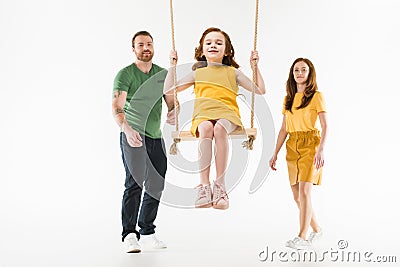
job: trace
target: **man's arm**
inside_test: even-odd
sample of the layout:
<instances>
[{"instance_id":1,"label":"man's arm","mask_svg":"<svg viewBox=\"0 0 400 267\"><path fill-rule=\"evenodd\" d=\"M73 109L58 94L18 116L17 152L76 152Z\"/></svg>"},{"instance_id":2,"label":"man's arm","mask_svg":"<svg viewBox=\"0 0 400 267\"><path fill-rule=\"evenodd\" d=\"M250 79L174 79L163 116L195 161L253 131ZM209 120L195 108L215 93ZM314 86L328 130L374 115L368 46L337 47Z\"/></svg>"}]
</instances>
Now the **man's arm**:
<instances>
[{"instance_id":1,"label":"man's arm","mask_svg":"<svg viewBox=\"0 0 400 267\"><path fill-rule=\"evenodd\" d=\"M127 92L123 91L114 91L113 93L112 106L112 110L114 117L114 118L121 130L121 132L124 132L126 136L128 142L131 147L138 147L142 146L142 139L138 132L132 129L129 125L126 120L125 114L123 109L125 105L127 96Z\"/></svg>"},{"instance_id":2,"label":"man's arm","mask_svg":"<svg viewBox=\"0 0 400 267\"><path fill-rule=\"evenodd\" d=\"M124 125L128 125L127 124L124 111L124 107L126 102L127 92L123 91L114 91L113 93L112 106L112 110L114 118L120 128L122 132L124 128Z\"/></svg>"},{"instance_id":3,"label":"man's arm","mask_svg":"<svg viewBox=\"0 0 400 267\"><path fill-rule=\"evenodd\" d=\"M175 104L174 101L174 95L172 94L166 94L163 96L168 109L168 112L174 109Z\"/></svg>"}]
</instances>

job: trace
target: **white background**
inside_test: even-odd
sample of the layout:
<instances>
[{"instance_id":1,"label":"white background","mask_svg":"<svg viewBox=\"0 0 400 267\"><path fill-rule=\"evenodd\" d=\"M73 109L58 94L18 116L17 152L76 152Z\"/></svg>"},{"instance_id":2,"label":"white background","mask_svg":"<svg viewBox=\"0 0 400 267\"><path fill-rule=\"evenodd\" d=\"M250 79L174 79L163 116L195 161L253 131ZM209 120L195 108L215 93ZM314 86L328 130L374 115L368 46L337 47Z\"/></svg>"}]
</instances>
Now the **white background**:
<instances>
[{"instance_id":1,"label":"white background","mask_svg":"<svg viewBox=\"0 0 400 267\"><path fill-rule=\"evenodd\" d=\"M255 194L248 194L252 170L260 165L251 163L248 168L249 172L230 195L231 207L228 211L180 209L161 205L156 223L158 233L169 245L168 250L160 252L144 252L140 255L125 255L120 240L120 209L124 176L118 141L119 131L111 116L111 95L113 79L119 70L134 60L130 45L133 34L143 28L153 34L155 46L154 63L167 67L171 44L168 1L77 0L21 0L11 1L1 0L0 5L0 230L0 266L182 266L190 262L194 266L246 266L266 265L258 261L257 254L267 244L276 250L283 249L284 242L298 233L297 213L288 184L283 150L280 155L278 168ZM400 11L400 0L268 0L260 0L258 47L260 64L267 86L265 98L273 114L277 132L281 122L280 112L290 65L298 57L308 57L316 66L318 86L327 99L329 129L323 185L315 189L313 196L314 207L325 232L324 247L335 248L339 239L347 240L351 250L370 251L383 255L397 255L400 219L398 209L399 195L398 82ZM253 45L254 1L193 1L175 0L174 4L176 31L176 45L181 63L191 62L201 33L209 26L218 26L229 34L236 51L236 58L245 73L250 75L248 59ZM188 184L197 185L197 178L181 177ZM180 173L171 168L166 177L177 177ZM265 161L260 167L268 168Z\"/></svg>"}]
</instances>

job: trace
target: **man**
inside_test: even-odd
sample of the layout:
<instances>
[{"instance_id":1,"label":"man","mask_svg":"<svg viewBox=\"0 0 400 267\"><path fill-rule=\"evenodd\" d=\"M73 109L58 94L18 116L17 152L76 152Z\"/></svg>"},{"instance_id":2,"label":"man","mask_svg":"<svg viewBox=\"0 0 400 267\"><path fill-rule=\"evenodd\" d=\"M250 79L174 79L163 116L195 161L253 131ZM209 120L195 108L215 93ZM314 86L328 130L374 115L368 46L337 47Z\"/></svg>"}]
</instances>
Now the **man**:
<instances>
[{"instance_id":1,"label":"man","mask_svg":"<svg viewBox=\"0 0 400 267\"><path fill-rule=\"evenodd\" d=\"M132 49L136 57L134 63L120 70L114 80L112 106L114 117L121 130L120 137L120 145L122 153L122 159L126 172L125 189L122 204L122 241L126 244L128 253L137 253L141 251L141 245L149 245L155 248L166 248L165 243L158 239L155 233L155 221L162 192L164 188L167 161L160 127L162 106L163 86L166 74L166 70L151 62L154 54L153 39L148 31L138 31L132 39ZM167 116L171 117L173 112L173 96L164 96L169 112ZM143 184L145 191L142 198ZM136 224L141 230L136 230Z\"/></svg>"}]
</instances>

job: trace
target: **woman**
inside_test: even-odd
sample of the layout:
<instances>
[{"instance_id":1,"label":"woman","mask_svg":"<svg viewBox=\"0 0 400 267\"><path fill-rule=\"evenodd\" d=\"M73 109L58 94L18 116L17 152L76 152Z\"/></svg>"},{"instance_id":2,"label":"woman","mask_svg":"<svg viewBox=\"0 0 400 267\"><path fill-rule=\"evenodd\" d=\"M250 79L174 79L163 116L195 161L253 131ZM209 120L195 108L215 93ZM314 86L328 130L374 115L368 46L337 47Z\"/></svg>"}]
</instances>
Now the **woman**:
<instances>
[{"instance_id":1,"label":"woman","mask_svg":"<svg viewBox=\"0 0 400 267\"><path fill-rule=\"evenodd\" d=\"M325 100L322 93L318 91L315 69L311 61L305 58L298 58L293 63L290 69L289 76L286 85L287 94L284 100L282 125L277 140L275 152L269 163L272 170L276 170L276 164L277 156L289 133L289 138L286 143L287 153L286 157L288 169L289 179L294 198L300 212L300 230L298 235L292 240L286 241L286 246L297 249L306 249L311 246L311 243L321 236L322 232L312 208L311 199L311 193L313 185L321 185L322 169L324 162L324 157L323 153L327 131L327 126ZM307 240L307 233L310 225L313 230ZM321 132L317 126L317 119L319 119L321 127Z\"/></svg>"}]
</instances>

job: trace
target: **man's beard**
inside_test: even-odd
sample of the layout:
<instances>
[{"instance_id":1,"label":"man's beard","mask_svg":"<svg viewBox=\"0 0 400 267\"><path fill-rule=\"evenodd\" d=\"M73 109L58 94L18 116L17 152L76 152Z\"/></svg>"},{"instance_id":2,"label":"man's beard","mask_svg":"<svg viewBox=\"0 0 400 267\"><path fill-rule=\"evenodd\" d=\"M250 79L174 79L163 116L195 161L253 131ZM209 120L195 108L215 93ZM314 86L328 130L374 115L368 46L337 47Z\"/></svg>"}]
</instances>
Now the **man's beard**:
<instances>
[{"instance_id":1,"label":"man's beard","mask_svg":"<svg viewBox=\"0 0 400 267\"><path fill-rule=\"evenodd\" d=\"M150 54L145 54L141 53L136 55L137 59L144 62L149 62L151 61L153 57L153 53L149 51Z\"/></svg>"}]
</instances>

